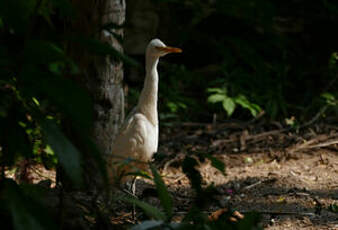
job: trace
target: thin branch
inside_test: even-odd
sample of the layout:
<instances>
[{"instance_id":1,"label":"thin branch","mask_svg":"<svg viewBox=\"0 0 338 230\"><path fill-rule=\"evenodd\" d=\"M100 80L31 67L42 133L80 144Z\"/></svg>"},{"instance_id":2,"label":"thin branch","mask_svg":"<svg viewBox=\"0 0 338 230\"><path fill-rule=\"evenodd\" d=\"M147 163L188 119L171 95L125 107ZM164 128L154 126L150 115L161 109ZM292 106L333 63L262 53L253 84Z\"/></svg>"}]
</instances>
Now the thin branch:
<instances>
[{"instance_id":1,"label":"thin branch","mask_svg":"<svg viewBox=\"0 0 338 230\"><path fill-rule=\"evenodd\" d=\"M316 214L312 212L296 212L288 211L290 212L286 211L285 212L281 211L276 211L264 210L266 211L260 210L254 210L254 212L262 214L277 215L289 215L306 216L316 216ZM246 214L244 213L249 213L253 211L240 211L240 212Z\"/></svg>"},{"instance_id":2,"label":"thin branch","mask_svg":"<svg viewBox=\"0 0 338 230\"><path fill-rule=\"evenodd\" d=\"M263 182L264 181L259 181L257 182L247 186L242 189L244 192L244 190L248 190L252 188L257 186L258 185L262 184Z\"/></svg>"},{"instance_id":3,"label":"thin branch","mask_svg":"<svg viewBox=\"0 0 338 230\"><path fill-rule=\"evenodd\" d=\"M320 148L325 147L336 144L338 144L338 139L336 139L334 140L322 143L315 145L309 146L308 149L316 148Z\"/></svg>"},{"instance_id":4,"label":"thin branch","mask_svg":"<svg viewBox=\"0 0 338 230\"><path fill-rule=\"evenodd\" d=\"M299 129L306 127L312 124L318 120L325 112L328 109L329 105L324 105L326 106L323 106L320 110L311 120L307 122L302 125L300 125Z\"/></svg>"}]
</instances>

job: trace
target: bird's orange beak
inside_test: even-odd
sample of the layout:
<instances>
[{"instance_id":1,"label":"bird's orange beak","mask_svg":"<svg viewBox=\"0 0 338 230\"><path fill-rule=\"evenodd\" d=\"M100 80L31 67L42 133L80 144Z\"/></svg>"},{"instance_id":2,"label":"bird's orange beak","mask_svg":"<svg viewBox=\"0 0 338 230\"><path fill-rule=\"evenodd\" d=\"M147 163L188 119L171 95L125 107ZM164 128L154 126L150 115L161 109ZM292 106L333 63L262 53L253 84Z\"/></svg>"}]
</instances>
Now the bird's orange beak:
<instances>
[{"instance_id":1,"label":"bird's orange beak","mask_svg":"<svg viewBox=\"0 0 338 230\"><path fill-rule=\"evenodd\" d=\"M157 47L155 48L161 51L163 51L167 53L182 53L182 49L174 47L167 46L165 47Z\"/></svg>"}]
</instances>

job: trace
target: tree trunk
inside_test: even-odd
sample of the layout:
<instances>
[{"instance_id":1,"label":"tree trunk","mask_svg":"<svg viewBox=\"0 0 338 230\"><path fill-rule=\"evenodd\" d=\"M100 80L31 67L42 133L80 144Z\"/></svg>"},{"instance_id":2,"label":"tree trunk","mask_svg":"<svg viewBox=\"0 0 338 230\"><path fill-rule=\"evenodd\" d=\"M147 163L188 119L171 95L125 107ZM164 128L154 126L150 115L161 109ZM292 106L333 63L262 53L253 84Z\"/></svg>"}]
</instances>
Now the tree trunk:
<instances>
[{"instance_id":1,"label":"tree trunk","mask_svg":"<svg viewBox=\"0 0 338 230\"><path fill-rule=\"evenodd\" d=\"M92 96L94 104L94 123L91 136L101 153L104 160L112 153L112 145L115 137L124 118L124 94L122 85L123 75L123 63L116 58L109 56L96 56L90 55L80 47L76 48L76 44L72 44L70 48L73 57L77 62L83 71L83 82ZM75 19L72 23L72 29L79 32L83 35L100 40L111 45L120 52L124 52L122 46L114 34L123 37L123 30L120 26L124 24L126 7L125 0L72 0L77 10L77 14ZM85 180L88 191L95 191L103 186L98 166L89 154L85 161ZM102 30L103 26L108 24L117 25L112 29L106 30Z\"/></svg>"},{"instance_id":2,"label":"tree trunk","mask_svg":"<svg viewBox=\"0 0 338 230\"><path fill-rule=\"evenodd\" d=\"M102 153L106 156L111 154L113 141L118 131L120 125L124 119L124 94L122 86L123 74L123 66L122 62L108 56L103 59L97 59L95 63L95 68L98 72L93 76L88 77L95 77L97 81L98 85L88 85L89 90L96 93L94 98L96 118L94 124L93 136ZM118 25L123 25L125 18L125 12L126 6L124 0L107 0L103 11L102 24L104 25L110 23ZM120 52L124 52L122 46L116 38L109 31L103 30L100 37L101 40L111 45ZM123 37L123 29L113 29L111 31Z\"/></svg>"}]
</instances>

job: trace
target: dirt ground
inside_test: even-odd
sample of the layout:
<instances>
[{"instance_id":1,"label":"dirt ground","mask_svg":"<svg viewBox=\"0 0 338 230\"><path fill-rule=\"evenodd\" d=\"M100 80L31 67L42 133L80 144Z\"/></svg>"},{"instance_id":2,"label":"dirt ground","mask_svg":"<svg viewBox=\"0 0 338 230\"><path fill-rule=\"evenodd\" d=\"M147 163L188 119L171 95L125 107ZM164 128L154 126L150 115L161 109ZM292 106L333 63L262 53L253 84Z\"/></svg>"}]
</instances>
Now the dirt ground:
<instances>
[{"instance_id":1,"label":"dirt ground","mask_svg":"<svg viewBox=\"0 0 338 230\"><path fill-rule=\"evenodd\" d=\"M180 166L185 154L197 152L208 153L222 161L226 167L226 172L225 176L216 169L207 161L201 164L200 169L205 185L214 183L218 192L217 196L218 204L211 204L205 212L210 213L221 208L230 206L244 214L251 211L262 213L262 226L267 230L302 229L321 229L338 230L338 213L331 212L330 207L338 202L338 126L329 123L313 125L308 125L297 130L285 127L278 123L265 124L249 123L236 123L216 124L215 125L194 123L172 124L168 128L164 125L161 130L159 154L155 157L155 163L163 177L174 199L175 211L174 221L180 221L189 208L192 198L192 193L188 179L182 172ZM36 183L47 178L54 180L56 172L43 170L41 167L33 170L32 182ZM144 190L152 185L145 181L137 181L138 193L141 199ZM120 212L125 213L123 218L118 218L120 223L130 222L130 209ZM147 200L153 204L157 202L153 200Z\"/></svg>"},{"instance_id":2,"label":"dirt ground","mask_svg":"<svg viewBox=\"0 0 338 230\"><path fill-rule=\"evenodd\" d=\"M214 183L219 191L218 198L225 206L231 204L232 208L244 214L249 211L256 211L262 214L263 218L262 223L265 229L271 230L292 229L338 229L338 213L330 212L330 205L338 203L338 126L323 124L297 129L284 128L278 123L267 125L229 124L209 125L187 123L176 129L172 129L162 136L160 151L168 155L162 163L162 174L165 175L165 180L175 197L176 205L180 204L179 212L185 209L184 201L189 207L189 192L183 190L189 190L189 182L178 166L185 153L197 151L210 153L226 164L226 177L211 166L210 162L203 163L200 169L206 184ZM212 206L207 211L211 212L221 207Z\"/></svg>"}]
</instances>

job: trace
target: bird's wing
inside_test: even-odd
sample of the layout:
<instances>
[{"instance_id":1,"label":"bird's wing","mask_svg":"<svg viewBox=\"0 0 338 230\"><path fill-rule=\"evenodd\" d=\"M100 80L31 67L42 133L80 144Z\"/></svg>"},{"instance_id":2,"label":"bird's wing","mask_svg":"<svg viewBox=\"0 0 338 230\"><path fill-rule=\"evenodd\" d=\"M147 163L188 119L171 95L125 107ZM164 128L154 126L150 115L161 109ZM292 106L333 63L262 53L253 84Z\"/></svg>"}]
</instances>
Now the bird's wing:
<instances>
[{"instance_id":1,"label":"bird's wing","mask_svg":"<svg viewBox=\"0 0 338 230\"><path fill-rule=\"evenodd\" d=\"M128 128L134 120L134 116L136 113L136 107L134 107L130 113L129 113L124 122L120 128L119 133L121 134L125 133L128 129Z\"/></svg>"},{"instance_id":2,"label":"bird's wing","mask_svg":"<svg viewBox=\"0 0 338 230\"><path fill-rule=\"evenodd\" d=\"M147 119L143 114L139 113L135 113L127 119L121 130L120 134L116 140L115 145L115 149L118 153L124 155L122 156L127 157L140 158L138 156L144 147L145 142L145 138L147 134L147 130L146 125Z\"/></svg>"},{"instance_id":3,"label":"bird's wing","mask_svg":"<svg viewBox=\"0 0 338 230\"><path fill-rule=\"evenodd\" d=\"M113 145L112 153L112 157L110 161L110 166L112 166L110 177L114 180L119 177L125 175L126 172L130 172L135 171L135 168L141 169L145 169L146 164L142 163L147 161L146 155L144 152L146 143L147 127L147 119L143 114L139 113L135 113L127 119L124 125L122 131L117 137ZM129 158L137 160L136 162L125 161Z\"/></svg>"},{"instance_id":4,"label":"bird's wing","mask_svg":"<svg viewBox=\"0 0 338 230\"><path fill-rule=\"evenodd\" d=\"M137 148L139 149L143 147L147 133L146 124L147 120L145 116L142 114L138 113L133 116L134 117L133 121L129 127L130 134L131 138L134 138L137 144Z\"/></svg>"}]
</instances>

